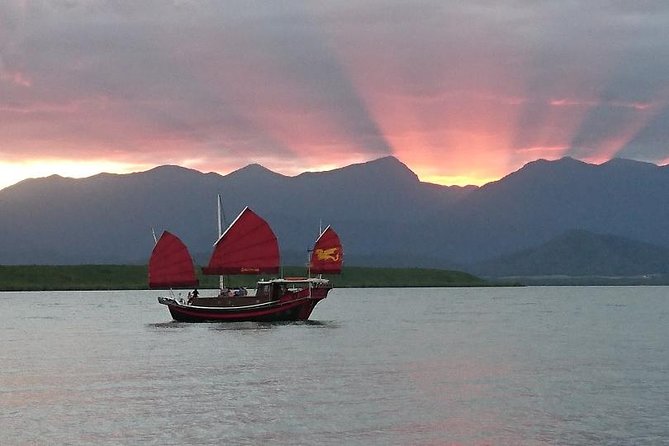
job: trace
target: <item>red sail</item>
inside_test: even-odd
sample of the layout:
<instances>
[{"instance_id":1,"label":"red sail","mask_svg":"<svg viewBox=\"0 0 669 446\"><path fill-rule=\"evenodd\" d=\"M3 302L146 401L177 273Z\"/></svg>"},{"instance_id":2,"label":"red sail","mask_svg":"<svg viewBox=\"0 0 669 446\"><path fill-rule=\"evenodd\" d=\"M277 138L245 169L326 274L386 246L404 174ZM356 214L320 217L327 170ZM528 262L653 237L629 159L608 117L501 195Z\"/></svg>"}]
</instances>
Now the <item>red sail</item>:
<instances>
[{"instance_id":1,"label":"red sail","mask_svg":"<svg viewBox=\"0 0 669 446\"><path fill-rule=\"evenodd\" d=\"M203 272L209 275L278 273L280 262L278 241L274 233L266 221L246 207L214 245L214 250L207 267L203 268Z\"/></svg>"},{"instance_id":2,"label":"red sail","mask_svg":"<svg viewBox=\"0 0 669 446\"><path fill-rule=\"evenodd\" d=\"M192 259L187 248L178 237L165 230L153 249L149 263L149 288L193 287L198 285Z\"/></svg>"},{"instance_id":3,"label":"red sail","mask_svg":"<svg viewBox=\"0 0 669 446\"><path fill-rule=\"evenodd\" d=\"M339 237L336 233L329 225L316 241L312 254L310 265L310 272L316 274L337 274L341 273L343 258L343 249Z\"/></svg>"}]
</instances>

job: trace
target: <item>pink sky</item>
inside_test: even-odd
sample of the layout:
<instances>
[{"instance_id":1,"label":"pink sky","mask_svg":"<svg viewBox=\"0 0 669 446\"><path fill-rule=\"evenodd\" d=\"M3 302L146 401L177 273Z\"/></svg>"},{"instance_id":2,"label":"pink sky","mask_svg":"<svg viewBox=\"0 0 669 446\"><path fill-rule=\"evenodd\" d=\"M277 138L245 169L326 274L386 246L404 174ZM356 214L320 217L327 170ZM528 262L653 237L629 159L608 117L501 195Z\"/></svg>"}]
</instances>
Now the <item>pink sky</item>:
<instances>
[{"instance_id":1,"label":"pink sky","mask_svg":"<svg viewBox=\"0 0 669 446\"><path fill-rule=\"evenodd\" d=\"M382 1L378 0L317 2L177 1L56 2L7 0L0 5L0 189L28 177L56 174L79 177L102 172L132 172L168 163L223 174L255 162L290 176L308 170L324 170L389 155L397 156L425 181L447 184L481 184L501 177L537 158L556 159L566 155L597 163L616 156L661 163L669 157L669 7L665 2L619 3L597 0L590 2L502 2Z\"/></svg>"}]
</instances>

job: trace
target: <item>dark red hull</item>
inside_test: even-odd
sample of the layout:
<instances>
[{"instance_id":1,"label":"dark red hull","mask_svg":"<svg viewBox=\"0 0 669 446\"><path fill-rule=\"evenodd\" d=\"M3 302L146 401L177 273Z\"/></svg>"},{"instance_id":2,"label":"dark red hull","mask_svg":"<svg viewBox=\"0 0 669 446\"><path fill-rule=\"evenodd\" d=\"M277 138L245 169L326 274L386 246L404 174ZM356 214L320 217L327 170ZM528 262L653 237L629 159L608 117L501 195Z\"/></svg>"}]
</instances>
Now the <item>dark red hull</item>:
<instances>
[{"instance_id":1,"label":"dark red hull","mask_svg":"<svg viewBox=\"0 0 669 446\"><path fill-rule=\"evenodd\" d=\"M174 320L182 322L231 322L254 321L262 322L285 321L302 321L308 319L317 303L326 297L329 289L321 289L318 293L314 293L310 296L304 297L295 296L294 298L285 296L278 300L258 305L219 307L209 307L186 305L180 303L170 298L159 298L159 302L167 306Z\"/></svg>"}]
</instances>

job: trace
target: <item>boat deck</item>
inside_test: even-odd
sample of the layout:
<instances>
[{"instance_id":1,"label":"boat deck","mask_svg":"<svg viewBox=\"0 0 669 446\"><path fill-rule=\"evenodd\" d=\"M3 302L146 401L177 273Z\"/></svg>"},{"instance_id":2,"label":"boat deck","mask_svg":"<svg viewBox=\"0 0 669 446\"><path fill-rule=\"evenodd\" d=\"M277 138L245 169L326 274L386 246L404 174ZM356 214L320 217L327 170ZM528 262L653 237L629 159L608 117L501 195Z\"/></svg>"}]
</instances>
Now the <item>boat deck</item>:
<instances>
[{"instance_id":1,"label":"boat deck","mask_svg":"<svg viewBox=\"0 0 669 446\"><path fill-rule=\"evenodd\" d=\"M265 303L270 301L269 296L260 297L253 295L249 295L247 296L235 296L231 297L225 296L219 296L197 297L192 300L191 305L195 306L210 307L224 307L245 306Z\"/></svg>"}]
</instances>

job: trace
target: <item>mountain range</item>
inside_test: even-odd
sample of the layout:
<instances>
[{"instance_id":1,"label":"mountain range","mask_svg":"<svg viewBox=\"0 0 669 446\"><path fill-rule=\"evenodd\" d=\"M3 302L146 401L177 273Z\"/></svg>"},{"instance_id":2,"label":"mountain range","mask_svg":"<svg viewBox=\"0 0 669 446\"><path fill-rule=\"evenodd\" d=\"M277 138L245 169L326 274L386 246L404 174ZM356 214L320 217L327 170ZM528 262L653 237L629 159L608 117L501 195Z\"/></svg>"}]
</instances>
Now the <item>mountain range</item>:
<instances>
[{"instance_id":1,"label":"mountain range","mask_svg":"<svg viewBox=\"0 0 669 446\"><path fill-rule=\"evenodd\" d=\"M593 233L581 230L570 230L538 246L479 263L470 267L471 271L483 276L507 277L511 276L520 277L555 276L578 277L614 277L619 276L628 277L669 274L669 248L632 240L623 237Z\"/></svg>"},{"instance_id":2,"label":"mountain range","mask_svg":"<svg viewBox=\"0 0 669 446\"><path fill-rule=\"evenodd\" d=\"M575 229L596 236L603 234L661 248L669 247L669 231L665 230L669 219L669 167L617 158L601 165L588 164L571 158L535 161L495 182L479 187L441 186L420 181L410 169L394 157L388 157L325 172L308 172L292 177L280 175L254 163L227 175L204 173L176 166L161 166L148 171L129 174L101 174L79 180L57 176L26 180L0 191L0 264L146 263L154 242L150 232L166 229L180 236L200 263L205 263L217 235L216 194L222 194L226 219L229 223L246 205L268 220L279 238L284 264L303 264L320 226L331 224L342 237L348 265L437 267L489 271L495 259L536 248Z\"/></svg>"}]
</instances>

